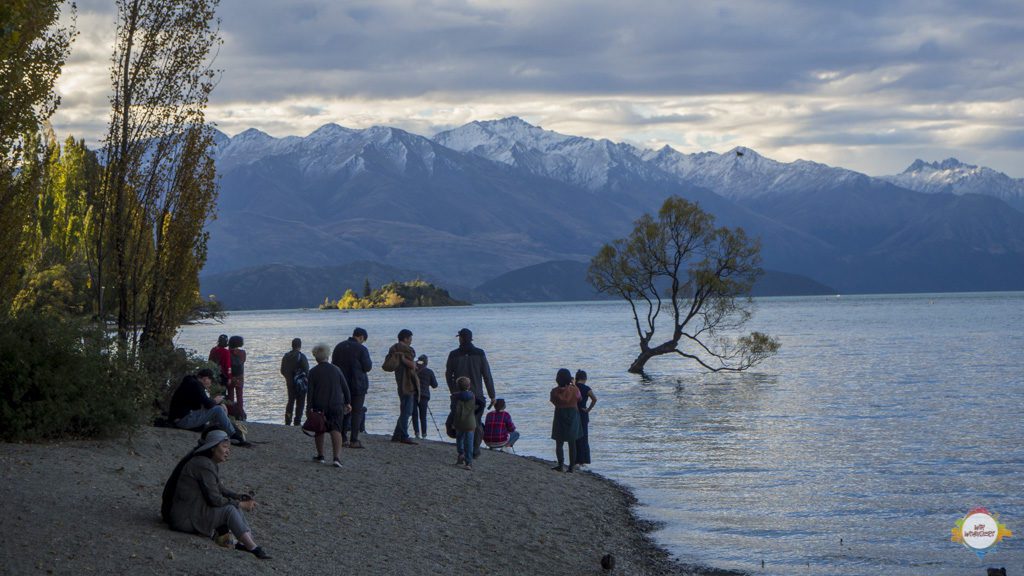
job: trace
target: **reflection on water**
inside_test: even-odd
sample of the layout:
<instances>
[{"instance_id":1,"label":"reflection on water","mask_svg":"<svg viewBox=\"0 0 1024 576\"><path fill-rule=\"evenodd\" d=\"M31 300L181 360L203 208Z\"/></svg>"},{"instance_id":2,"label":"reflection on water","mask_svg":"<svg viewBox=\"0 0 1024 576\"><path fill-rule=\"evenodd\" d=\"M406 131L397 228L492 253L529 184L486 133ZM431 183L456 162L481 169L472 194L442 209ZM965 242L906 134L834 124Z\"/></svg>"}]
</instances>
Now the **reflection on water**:
<instances>
[{"instance_id":1,"label":"reflection on water","mask_svg":"<svg viewBox=\"0 0 1024 576\"><path fill-rule=\"evenodd\" d=\"M280 311L231 314L224 324L186 327L177 342L205 354L220 333L244 335L247 344L246 407L252 420L282 422L285 394L278 367L292 337L303 337L307 353L318 340L333 344L347 337L356 325L370 330L370 354L378 365L400 328L411 328L417 352L428 354L439 376L458 329L469 326L488 355L501 395L524 436L517 446L518 453L553 458L548 393L558 368L586 369L599 400L591 421L593 469L633 487L641 503L640 514L664 524L657 539L685 561L768 574L982 574L984 565L1024 566L1024 550L1011 538L981 562L969 551L948 541L951 527L970 507L985 506L999 513L1012 531L1024 530L1024 424L1019 414L1024 394L1024 294L978 294L972 295L763 299L752 327L782 338L782 352L755 373L705 374L675 358L652 360L647 379L625 373L636 345L628 308L617 302L486 306L468 308L358 311ZM392 375L373 370L366 425L372 434L391 433L397 413ZM446 412L443 390L431 404L439 422Z\"/></svg>"}]
</instances>

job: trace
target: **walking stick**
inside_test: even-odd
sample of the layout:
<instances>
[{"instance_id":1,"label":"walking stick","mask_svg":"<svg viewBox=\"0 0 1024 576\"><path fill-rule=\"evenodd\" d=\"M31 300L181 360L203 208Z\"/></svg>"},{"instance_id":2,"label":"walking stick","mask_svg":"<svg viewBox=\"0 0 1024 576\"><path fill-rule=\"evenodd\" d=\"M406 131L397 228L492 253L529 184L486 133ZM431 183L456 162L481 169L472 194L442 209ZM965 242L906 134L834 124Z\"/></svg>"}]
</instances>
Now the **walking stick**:
<instances>
[{"instance_id":1,"label":"walking stick","mask_svg":"<svg viewBox=\"0 0 1024 576\"><path fill-rule=\"evenodd\" d=\"M429 403L427 406L428 412L430 415L440 439L443 443L445 441L444 438L440 432L439 427L433 414L431 409L429 407Z\"/></svg>"}]
</instances>

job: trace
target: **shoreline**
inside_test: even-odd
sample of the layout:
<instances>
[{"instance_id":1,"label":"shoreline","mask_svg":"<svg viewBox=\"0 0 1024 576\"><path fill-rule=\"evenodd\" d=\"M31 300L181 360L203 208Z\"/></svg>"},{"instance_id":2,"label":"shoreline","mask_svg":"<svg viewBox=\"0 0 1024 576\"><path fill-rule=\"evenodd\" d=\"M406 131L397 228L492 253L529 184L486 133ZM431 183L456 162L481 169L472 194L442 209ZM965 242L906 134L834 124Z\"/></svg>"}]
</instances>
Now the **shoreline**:
<instances>
[{"instance_id":1,"label":"shoreline","mask_svg":"<svg viewBox=\"0 0 1024 576\"><path fill-rule=\"evenodd\" d=\"M313 442L295 427L248 422L253 449L233 448L228 461L220 466L224 485L237 491L255 490L258 509L247 515L255 538L274 558L263 562L247 554L221 548L202 536L173 532L159 520L160 492L175 463L194 445L198 435L187 431L144 427L125 438L36 444L0 444L0 497L5 509L0 518L3 563L0 574L106 574L303 574L319 570L356 570L367 575L454 573L479 574L606 574L727 576L739 573L681 564L651 538L656 526L635 516L636 498L627 486L593 473L560 474L549 470L550 461L485 450L471 472L454 467L454 444L425 440L417 447L391 443L387 436L364 435L365 450L342 449L343 469L312 463ZM614 554L617 568L607 573L599 566L602 555Z\"/></svg>"}]
</instances>

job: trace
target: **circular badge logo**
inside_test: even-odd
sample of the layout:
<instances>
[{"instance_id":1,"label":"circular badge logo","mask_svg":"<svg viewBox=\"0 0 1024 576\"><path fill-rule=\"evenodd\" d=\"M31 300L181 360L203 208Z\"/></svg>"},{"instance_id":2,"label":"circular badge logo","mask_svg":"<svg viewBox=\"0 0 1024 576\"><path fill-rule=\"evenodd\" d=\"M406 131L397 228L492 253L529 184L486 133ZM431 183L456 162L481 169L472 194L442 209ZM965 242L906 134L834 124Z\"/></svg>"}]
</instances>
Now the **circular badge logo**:
<instances>
[{"instance_id":1,"label":"circular badge logo","mask_svg":"<svg viewBox=\"0 0 1024 576\"><path fill-rule=\"evenodd\" d=\"M986 508L976 508L971 510L961 519L957 520L952 530L952 541L960 543L977 554L981 558L1003 539L1012 536L1012 532L1003 524L998 521L998 515L990 513Z\"/></svg>"},{"instance_id":2,"label":"circular badge logo","mask_svg":"<svg viewBox=\"0 0 1024 576\"><path fill-rule=\"evenodd\" d=\"M968 547L975 550L982 550L990 548L996 542L999 532L998 524L994 518L987 513L980 512L976 512L965 517L963 525L961 529L964 544Z\"/></svg>"}]
</instances>

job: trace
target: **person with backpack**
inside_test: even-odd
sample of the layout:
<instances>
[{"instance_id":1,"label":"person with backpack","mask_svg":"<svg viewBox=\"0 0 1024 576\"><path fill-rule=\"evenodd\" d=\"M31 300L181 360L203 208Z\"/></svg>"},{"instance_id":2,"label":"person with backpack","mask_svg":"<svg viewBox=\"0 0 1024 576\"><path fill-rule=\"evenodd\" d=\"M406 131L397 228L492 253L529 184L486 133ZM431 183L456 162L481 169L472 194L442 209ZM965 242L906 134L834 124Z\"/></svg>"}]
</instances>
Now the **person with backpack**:
<instances>
[{"instance_id":1,"label":"person with backpack","mask_svg":"<svg viewBox=\"0 0 1024 576\"><path fill-rule=\"evenodd\" d=\"M243 393L244 379L244 366L246 359L246 352L243 348L244 340L242 336L234 335L229 338L229 347L231 374L227 388L227 393L229 401L229 414L241 421L247 420L247 415L244 409Z\"/></svg>"},{"instance_id":2,"label":"person with backpack","mask_svg":"<svg viewBox=\"0 0 1024 576\"><path fill-rule=\"evenodd\" d=\"M359 449L365 448L359 440L359 434L363 429L365 414L364 404L369 385L368 373L372 368L372 363L368 350L365 345L368 338L367 330L357 326L353 331L352 336L346 340L337 344L332 353L331 362L341 370L349 384L352 410L344 416L342 430L343 447Z\"/></svg>"},{"instance_id":3,"label":"person with backpack","mask_svg":"<svg viewBox=\"0 0 1024 576\"><path fill-rule=\"evenodd\" d=\"M218 338L216 346L211 349L207 360L215 364L220 368L219 383L226 391L230 383L231 375L231 354L228 348L229 340L228 335L222 333Z\"/></svg>"},{"instance_id":4,"label":"person with backpack","mask_svg":"<svg viewBox=\"0 0 1024 576\"><path fill-rule=\"evenodd\" d=\"M302 422L308 389L308 376L310 368L307 357L301 352L302 342L300 338L293 338L292 343L292 350L284 355L281 362L281 374L285 377L288 397L285 418L285 425L292 425L299 426Z\"/></svg>"},{"instance_id":5,"label":"person with backpack","mask_svg":"<svg viewBox=\"0 0 1024 576\"><path fill-rule=\"evenodd\" d=\"M400 403L400 414L390 441L413 445L418 444L408 435L409 422L412 417L419 394L420 383L416 370L415 357L415 351L411 346L413 334L409 329L401 329L397 336L397 341L389 350L382 369L386 371L394 371Z\"/></svg>"}]
</instances>

